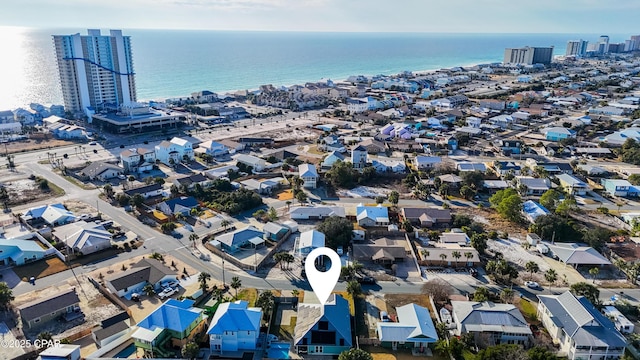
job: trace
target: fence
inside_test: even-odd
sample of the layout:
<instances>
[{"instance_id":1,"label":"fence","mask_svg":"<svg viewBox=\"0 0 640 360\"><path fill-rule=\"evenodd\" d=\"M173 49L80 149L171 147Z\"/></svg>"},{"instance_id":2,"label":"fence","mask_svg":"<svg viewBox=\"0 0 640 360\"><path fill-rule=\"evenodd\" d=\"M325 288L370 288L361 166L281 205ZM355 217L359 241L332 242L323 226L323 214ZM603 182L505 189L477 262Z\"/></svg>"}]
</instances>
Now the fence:
<instances>
[{"instance_id":1,"label":"fence","mask_svg":"<svg viewBox=\"0 0 640 360\"><path fill-rule=\"evenodd\" d=\"M288 238L292 234L289 230L277 244L255 265L246 264L238 260L234 257L223 251L213 246L209 241L204 244L208 250L227 261L244 270L251 270L258 269L263 266L266 262L270 260L275 252L279 250L282 245ZM267 242L272 243L268 239Z\"/></svg>"},{"instance_id":2,"label":"fence","mask_svg":"<svg viewBox=\"0 0 640 360\"><path fill-rule=\"evenodd\" d=\"M359 345L379 346L380 346L381 342L376 338L369 338L361 336L358 336L357 340Z\"/></svg>"},{"instance_id":3,"label":"fence","mask_svg":"<svg viewBox=\"0 0 640 360\"><path fill-rule=\"evenodd\" d=\"M129 309L122 301L118 296L112 293L98 282L91 278L87 278L100 292L102 294L113 303L127 313L129 317L132 317L131 311Z\"/></svg>"},{"instance_id":4,"label":"fence","mask_svg":"<svg viewBox=\"0 0 640 360\"><path fill-rule=\"evenodd\" d=\"M70 335L65 337L65 339L69 340L71 342L75 341L84 337L92 333L92 332L96 326L94 326L72 334Z\"/></svg>"}]
</instances>

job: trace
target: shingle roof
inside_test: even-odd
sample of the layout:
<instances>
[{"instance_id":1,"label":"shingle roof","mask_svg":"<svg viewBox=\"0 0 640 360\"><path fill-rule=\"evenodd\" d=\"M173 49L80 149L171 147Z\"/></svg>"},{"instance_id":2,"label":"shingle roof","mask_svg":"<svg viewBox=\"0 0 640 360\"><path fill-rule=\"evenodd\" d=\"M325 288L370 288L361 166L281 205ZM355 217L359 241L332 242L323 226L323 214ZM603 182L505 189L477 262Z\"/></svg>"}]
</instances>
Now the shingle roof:
<instances>
[{"instance_id":1,"label":"shingle roof","mask_svg":"<svg viewBox=\"0 0 640 360\"><path fill-rule=\"evenodd\" d=\"M218 236L214 239L228 246L238 246L247 242L253 238L258 238L262 239L264 233L261 231L253 227L249 227L247 228L241 229L228 233Z\"/></svg>"},{"instance_id":2,"label":"shingle roof","mask_svg":"<svg viewBox=\"0 0 640 360\"><path fill-rule=\"evenodd\" d=\"M129 329L129 327L125 321L120 321L110 326L93 331L94 334L97 340L100 341L127 329Z\"/></svg>"},{"instance_id":3,"label":"shingle roof","mask_svg":"<svg viewBox=\"0 0 640 360\"><path fill-rule=\"evenodd\" d=\"M38 299L32 302L19 306L20 315L23 321L29 321L54 312L64 308L78 304L80 300L74 288L68 290L42 299Z\"/></svg>"},{"instance_id":4,"label":"shingle roof","mask_svg":"<svg viewBox=\"0 0 640 360\"><path fill-rule=\"evenodd\" d=\"M143 194L149 192L156 191L161 189L164 187L160 184L156 183L148 185L132 189L125 190L124 193L130 196L132 196L136 194Z\"/></svg>"},{"instance_id":5,"label":"shingle roof","mask_svg":"<svg viewBox=\"0 0 640 360\"><path fill-rule=\"evenodd\" d=\"M95 177L100 175L108 170L123 171L123 169L116 165L104 162L94 162L89 165L80 171L79 173L85 176Z\"/></svg>"},{"instance_id":6,"label":"shingle roof","mask_svg":"<svg viewBox=\"0 0 640 360\"><path fill-rule=\"evenodd\" d=\"M140 283L141 282L146 281L152 284L155 284L167 275L175 275L175 272L170 269L157 260L149 258L144 258L124 272L107 277L106 280L118 291Z\"/></svg>"},{"instance_id":7,"label":"shingle roof","mask_svg":"<svg viewBox=\"0 0 640 360\"><path fill-rule=\"evenodd\" d=\"M110 243L112 235L101 225L93 223L88 223L84 221L79 221L55 228L54 235L59 239L67 244L71 248L78 249L82 249L86 247L90 247L102 243Z\"/></svg>"},{"instance_id":8,"label":"shingle roof","mask_svg":"<svg viewBox=\"0 0 640 360\"><path fill-rule=\"evenodd\" d=\"M262 314L262 310L259 308L248 308L248 301L238 300L239 301L223 303L218 307L209 327L207 334L222 334L227 331L259 331Z\"/></svg>"},{"instance_id":9,"label":"shingle roof","mask_svg":"<svg viewBox=\"0 0 640 360\"><path fill-rule=\"evenodd\" d=\"M591 247L573 243L545 243L553 253L555 255L563 262L567 264L576 264L599 265L608 265L612 263L597 251Z\"/></svg>"}]
</instances>

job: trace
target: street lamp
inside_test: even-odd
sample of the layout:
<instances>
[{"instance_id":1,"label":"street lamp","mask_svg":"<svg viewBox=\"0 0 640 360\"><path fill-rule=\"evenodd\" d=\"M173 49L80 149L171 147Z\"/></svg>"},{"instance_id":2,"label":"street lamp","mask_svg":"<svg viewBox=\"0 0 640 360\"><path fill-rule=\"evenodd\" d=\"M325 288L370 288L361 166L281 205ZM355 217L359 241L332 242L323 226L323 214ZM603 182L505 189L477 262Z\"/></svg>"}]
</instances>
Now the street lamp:
<instances>
[{"instance_id":1,"label":"street lamp","mask_svg":"<svg viewBox=\"0 0 640 360\"><path fill-rule=\"evenodd\" d=\"M223 248L222 250L222 274L223 288L226 288L225 276L224 265L225 250Z\"/></svg>"}]
</instances>

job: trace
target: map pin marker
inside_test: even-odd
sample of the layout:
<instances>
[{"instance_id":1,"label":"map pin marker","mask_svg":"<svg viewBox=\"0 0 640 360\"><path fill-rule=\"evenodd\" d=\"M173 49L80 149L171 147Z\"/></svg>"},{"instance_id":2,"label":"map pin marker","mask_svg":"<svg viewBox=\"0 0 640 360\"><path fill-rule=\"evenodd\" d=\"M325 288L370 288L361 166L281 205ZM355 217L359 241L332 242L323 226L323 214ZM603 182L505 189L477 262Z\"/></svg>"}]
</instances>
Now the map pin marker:
<instances>
[{"instance_id":1,"label":"map pin marker","mask_svg":"<svg viewBox=\"0 0 640 360\"><path fill-rule=\"evenodd\" d=\"M321 305L324 306L338 281L341 271L341 260L339 255L332 249L325 247L321 247L315 249L308 254L305 266L305 270L310 284ZM323 255L327 256L331 262L331 266L327 271L323 272L316 269L315 262L316 258L320 257Z\"/></svg>"}]
</instances>

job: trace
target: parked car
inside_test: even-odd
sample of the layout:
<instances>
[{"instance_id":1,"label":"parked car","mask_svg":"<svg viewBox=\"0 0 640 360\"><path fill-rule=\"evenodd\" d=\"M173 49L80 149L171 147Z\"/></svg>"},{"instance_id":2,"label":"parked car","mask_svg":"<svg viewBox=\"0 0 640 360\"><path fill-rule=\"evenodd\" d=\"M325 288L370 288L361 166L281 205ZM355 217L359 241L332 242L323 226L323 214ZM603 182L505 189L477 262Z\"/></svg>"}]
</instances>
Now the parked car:
<instances>
[{"instance_id":1,"label":"parked car","mask_svg":"<svg viewBox=\"0 0 640 360\"><path fill-rule=\"evenodd\" d=\"M359 281L361 284L366 285L372 285L376 284L376 279L370 276L365 276L361 278L360 277Z\"/></svg>"},{"instance_id":2,"label":"parked car","mask_svg":"<svg viewBox=\"0 0 640 360\"><path fill-rule=\"evenodd\" d=\"M98 144L94 141L92 141L88 143L90 144L88 145L96 145Z\"/></svg>"},{"instance_id":3,"label":"parked car","mask_svg":"<svg viewBox=\"0 0 640 360\"><path fill-rule=\"evenodd\" d=\"M526 281L525 284L528 288L535 289L541 289L541 287L537 282L533 281Z\"/></svg>"},{"instance_id":4,"label":"parked car","mask_svg":"<svg viewBox=\"0 0 640 360\"><path fill-rule=\"evenodd\" d=\"M158 294L158 296L160 299L164 299L168 297L169 297L177 292L177 289L168 287Z\"/></svg>"},{"instance_id":5,"label":"parked car","mask_svg":"<svg viewBox=\"0 0 640 360\"><path fill-rule=\"evenodd\" d=\"M178 288L176 287L180 284L176 281L172 280L173 281L166 282L161 284L161 285L163 289L170 288Z\"/></svg>"}]
</instances>

